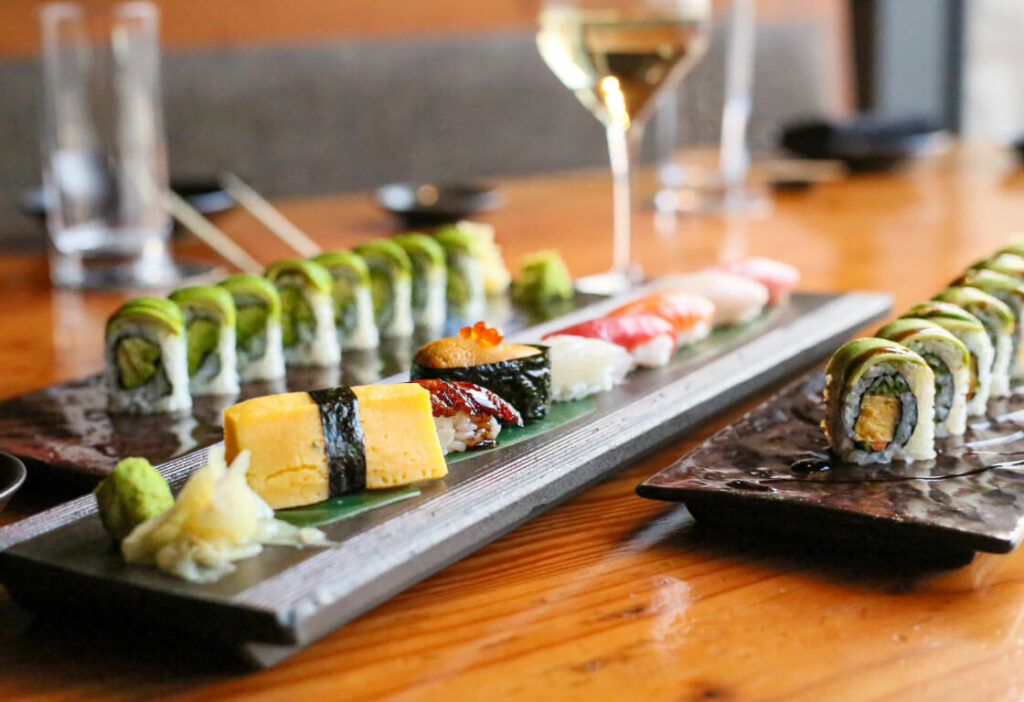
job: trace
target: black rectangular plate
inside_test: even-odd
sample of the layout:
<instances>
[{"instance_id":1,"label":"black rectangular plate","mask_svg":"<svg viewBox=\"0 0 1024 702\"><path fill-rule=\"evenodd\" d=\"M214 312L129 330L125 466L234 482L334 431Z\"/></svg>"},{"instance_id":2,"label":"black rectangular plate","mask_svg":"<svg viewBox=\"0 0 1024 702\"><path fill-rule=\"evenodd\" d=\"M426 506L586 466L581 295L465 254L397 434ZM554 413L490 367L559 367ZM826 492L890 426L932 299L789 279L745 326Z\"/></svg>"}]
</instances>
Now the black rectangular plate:
<instances>
[{"instance_id":1,"label":"black rectangular plate","mask_svg":"<svg viewBox=\"0 0 1024 702\"><path fill-rule=\"evenodd\" d=\"M596 396L588 410L544 433L451 462L448 477L421 485L421 495L324 527L337 548L302 551L272 546L259 556L239 563L236 571L215 584L200 585L181 581L148 568L125 565L101 530L93 496L84 496L0 530L0 578L19 602L42 609L116 608L140 623L156 617L231 643L251 662L267 666L476 549L732 403L825 356L855 330L888 312L890 297L869 292L834 295L799 294L785 306L744 327L722 331L678 355L664 368L635 371L618 389ZM527 341L622 302L613 299L523 332L517 339ZM165 475L177 485L206 460L201 449L161 466Z\"/></svg>"},{"instance_id":2,"label":"black rectangular plate","mask_svg":"<svg viewBox=\"0 0 1024 702\"><path fill-rule=\"evenodd\" d=\"M990 402L988 417L970 420L966 435L936 441L938 457L932 461L860 466L836 462L830 455L822 429L824 374L820 369L794 383L636 488L639 495L654 499L685 502L698 520L760 530L769 529L795 534L815 534L844 541L883 545L909 544L931 550L1007 552L1018 546L1024 533L1024 387L1009 398Z\"/></svg>"}]
</instances>

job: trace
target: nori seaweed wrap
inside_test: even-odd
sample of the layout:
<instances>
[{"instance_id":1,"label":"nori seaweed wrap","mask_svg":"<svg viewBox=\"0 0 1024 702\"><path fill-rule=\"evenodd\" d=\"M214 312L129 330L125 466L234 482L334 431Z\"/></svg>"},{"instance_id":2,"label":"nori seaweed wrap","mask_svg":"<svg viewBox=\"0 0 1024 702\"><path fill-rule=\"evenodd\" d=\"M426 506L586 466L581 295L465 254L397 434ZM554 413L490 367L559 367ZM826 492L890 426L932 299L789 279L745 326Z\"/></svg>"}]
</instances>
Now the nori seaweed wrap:
<instances>
[{"instance_id":1,"label":"nori seaweed wrap","mask_svg":"<svg viewBox=\"0 0 1024 702\"><path fill-rule=\"evenodd\" d=\"M448 337L431 342L420 348L414 356L411 371L411 380L435 379L473 383L494 392L518 410L524 420L535 420L545 417L551 402L551 363L546 346L500 343L492 345L461 337Z\"/></svg>"},{"instance_id":2,"label":"nori seaweed wrap","mask_svg":"<svg viewBox=\"0 0 1024 702\"><path fill-rule=\"evenodd\" d=\"M179 289L169 295L169 299L177 304L183 312L186 329L190 390L193 395L220 394L234 394L239 392L239 380L236 357L236 309L232 295L224 288L214 285L199 285Z\"/></svg>"},{"instance_id":3,"label":"nori seaweed wrap","mask_svg":"<svg viewBox=\"0 0 1024 702\"><path fill-rule=\"evenodd\" d=\"M358 254L348 251L334 251L321 254L311 259L327 268L333 279L332 297L334 301L335 324L342 351L352 350L375 349L379 344L379 336L374 317L369 268L364 260Z\"/></svg>"}]
</instances>

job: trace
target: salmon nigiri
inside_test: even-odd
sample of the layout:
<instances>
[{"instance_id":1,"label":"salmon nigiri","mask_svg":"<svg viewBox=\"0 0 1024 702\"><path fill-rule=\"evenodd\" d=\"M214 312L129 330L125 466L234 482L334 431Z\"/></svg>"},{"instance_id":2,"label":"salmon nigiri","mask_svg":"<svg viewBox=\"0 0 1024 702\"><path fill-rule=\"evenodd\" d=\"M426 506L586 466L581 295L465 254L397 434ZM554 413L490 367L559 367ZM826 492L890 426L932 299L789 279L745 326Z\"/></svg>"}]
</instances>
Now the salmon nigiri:
<instances>
[{"instance_id":1,"label":"salmon nigiri","mask_svg":"<svg viewBox=\"0 0 1024 702\"><path fill-rule=\"evenodd\" d=\"M625 349L631 355L634 365L645 367L658 367L666 365L676 349L677 333L674 326L662 317L648 314L637 314L598 318L579 323L545 336L545 339L556 336L577 336L609 342Z\"/></svg>"},{"instance_id":2,"label":"salmon nigiri","mask_svg":"<svg viewBox=\"0 0 1024 702\"><path fill-rule=\"evenodd\" d=\"M634 316L640 314L648 314L663 318L671 324L676 332L678 345L683 345L695 342L708 336L710 332L715 314L715 305L708 298L681 290L670 290L648 294L627 303L611 312L608 316Z\"/></svg>"}]
</instances>

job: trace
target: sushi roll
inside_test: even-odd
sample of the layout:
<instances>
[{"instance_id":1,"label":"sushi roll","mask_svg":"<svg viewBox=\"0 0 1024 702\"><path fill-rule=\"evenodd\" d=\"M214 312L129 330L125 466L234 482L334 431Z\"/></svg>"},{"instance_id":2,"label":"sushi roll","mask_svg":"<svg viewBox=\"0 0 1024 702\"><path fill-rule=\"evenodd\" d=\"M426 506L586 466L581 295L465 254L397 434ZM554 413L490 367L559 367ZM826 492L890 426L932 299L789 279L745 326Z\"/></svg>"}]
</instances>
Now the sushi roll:
<instances>
[{"instance_id":1,"label":"sushi roll","mask_svg":"<svg viewBox=\"0 0 1024 702\"><path fill-rule=\"evenodd\" d=\"M282 316L280 295L273 283L262 277L251 274L236 274L225 279L219 284L232 295L236 309L236 350L238 373L241 382L277 380L285 376L285 367L281 323Z\"/></svg>"},{"instance_id":2,"label":"sushi roll","mask_svg":"<svg viewBox=\"0 0 1024 702\"><path fill-rule=\"evenodd\" d=\"M192 402L189 391L188 356L184 318L180 308L173 301L152 297L142 297L128 301L109 318L105 331L105 379L108 391L107 408L112 413L141 414L184 411L191 408Z\"/></svg>"},{"instance_id":3,"label":"sushi roll","mask_svg":"<svg viewBox=\"0 0 1024 702\"><path fill-rule=\"evenodd\" d=\"M463 327L458 337L447 337L433 341L419 348L412 359L411 380L432 379L468 382L487 388L513 405L525 420L541 419L546 415L551 399L551 363L546 346L505 343L500 330L485 326L482 322L470 327Z\"/></svg>"},{"instance_id":4,"label":"sushi roll","mask_svg":"<svg viewBox=\"0 0 1024 702\"><path fill-rule=\"evenodd\" d=\"M908 462L934 459L934 374L923 358L900 344L885 339L861 338L847 343L837 350L826 367L826 417L823 427L833 451L841 460L858 464L889 463L895 458Z\"/></svg>"},{"instance_id":5,"label":"sushi roll","mask_svg":"<svg viewBox=\"0 0 1024 702\"><path fill-rule=\"evenodd\" d=\"M920 355L932 369L935 379L935 409L934 416L936 437L958 436L964 434L966 427L966 403L971 384L971 356L966 346L950 332L933 322L916 318L901 318L886 325L877 332L876 337L897 342Z\"/></svg>"},{"instance_id":6,"label":"sushi roll","mask_svg":"<svg viewBox=\"0 0 1024 702\"><path fill-rule=\"evenodd\" d=\"M620 315L589 320L563 329L548 336L575 336L592 339L600 339L617 345L629 352L635 365L642 367L661 367L667 364L677 347L677 334L674 326L664 318L650 314Z\"/></svg>"},{"instance_id":7,"label":"sushi roll","mask_svg":"<svg viewBox=\"0 0 1024 702\"><path fill-rule=\"evenodd\" d=\"M343 351L350 349L354 350L375 349L379 344L379 336L375 321L369 269L366 263L358 254L348 251L333 251L321 254L311 259L327 269L333 279L332 294L334 306L335 326L340 345Z\"/></svg>"},{"instance_id":8,"label":"sushi roll","mask_svg":"<svg viewBox=\"0 0 1024 702\"><path fill-rule=\"evenodd\" d=\"M990 270L1022 280L1024 280L1024 256L1016 253L1002 252L976 263L968 269L969 272L980 270Z\"/></svg>"},{"instance_id":9,"label":"sushi roll","mask_svg":"<svg viewBox=\"0 0 1024 702\"><path fill-rule=\"evenodd\" d=\"M229 462L246 449L252 456L247 478L250 485L272 508L279 509L310 504L367 489L382 489L443 477L447 469L435 429L429 391L414 384L405 383L390 385L343 386L314 391L262 396L245 401L224 410L225 457Z\"/></svg>"},{"instance_id":10,"label":"sushi roll","mask_svg":"<svg viewBox=\"0 0 1024 702\"><path fill-rule=\"evenodd\" d=\"M717 267L719 270L753 280L763 285L769 293L768 304L775 305L783 303L787 300L800 279L800 273L795 267L772 259L755 257L730 262Z\"/></svg>"},{"instance_id":11,"label":"sushi roll","mask_svg":"<svg viewBox=\"0 0 1024 702\"><path fill-rule=\"evenodd\" d=\"M676 331L678 345L682 346L702 340L710 334L717 307L707 298L681 290L672 290L649 294L631 301L611 312L608 317L647 315L652 315L663 318L671 324Z\"/></svg>"},{"instance_id":12,"label":"sushi roll","mask_svg":"<svg viewBox=\"0 0 1024 702\"><path fill-rule=\"evenodd\" d=\"M631 356L625 349L615 344L602 340L569 335L556 335L545 338L551 362L551 397L553 402L564 402L582 399L594 394L610 390L623 381L633 365Z\"/></svg>"},{"instance_id":13,"label":"sushi roll","mask_svg":"<svg viewBox=\"0 0 1024 702\"><path fill-rule=\"evenodd\" d=\"M190 392L194 395L225 394L236 394L240 391L236 355L236 310L232 294L223 288L215 285L202 285L179 289L168 297L182 309L186 328L188 366L190 381Z\"/></svg>"},{"instance_id":14,"label":"sushi roll","mask_svg":"<svg viewBox=\"0 0 1024 702\"><path fill-rule=\"evenodd\" d=\"M412 294L411 299L413 317L416 327L425 330L439 330L443 327L446 317L446 286L447 276L445 252L439 243L431 237L423 234L409 233L392 238L407 253L412 265Z\"/></svg>"},{"instance_id":15,"label":"sushi roll","mask_svg":"<svg viewBox=\"0 0 1024 702\"><path fill-rule=\"evenodd\" d=\"M1021 357L1022 349L1021 341L1022 325L1022 315L1024 315L1024 284L1019 280L1011 276L987 269L969 271L957 281L957 285L973 287L989 294L1005 303L1010 309L1014 317L1014 329L1012 335L1012 347L1010 367L1010 376L1016 378L1024 374L1024 361Z\"/></svg>"},{"instance_id":16,"label":"sushi roll","mask_svg":"<svg viewBox=\"0 0 1024 702\"><path fill-rule=\"evenodd\" d=\"M995 398L1004 397L1009 393L1014 331L1015 325L1013 314L1009 307L998 299L976 288L970 287L952 286L935 296L935 300L953 303L976 317L984 326L993 346L992 377L990 396Z\"/></svg>"},{"instance_id":17,"label":"sushi roll","mask_svg":"<svg viewBox=\"0 0 1024 702\"><path fill-rule=\"evenodd\" d=\"M341 350L335 329L332 290L333 283L330 273L318 263L301 259L288 259L273 264L266 270L266 276L277 288L281 298L282 312L282 339L286 365L301 367L322 367L338 365L341 358Z\"/></svg>"},{"instance_id":18,"label":"sushi roll","mask_svg":"<svg viewBox=\"0 0 1024 702\"><path fill-rule=\"evenodd\" d=\"M464 319L474 319L484 315L486 304L482 257L476 238L457 226L449 225L439 229L434 235L435 240L443 247L446 256L447 268L447 278L446 295L449 316Z\"/></svg>"},{"instance_id":19,"label":"sushi roll","mask_svg":"<svg viewBox=\"0 0 1024 702\"><path fill-rule=\"evenodd\" d=\"M902 317L924 319L938 324L958 338L967 347L970 357L968 390L966 395L968 416L983 416L986 412L991 389L994 348L983 324L975 317L956 305L950 303L934 301L927 301L913 306Z\"/></svg>"},{"instance_id":20,"label":"sushi roll","mask_svg":"<svg viewBox=\"0 0 1024 702\"><path fill-rule=\"evenodd\" d=\"M705 270L689 274L667 276L659 280L658 288L668 290L681 290L705 297L715 305L714 325L719 327L745 323L760 315L770 298L769 290L762 284L749 278L718 270Z\"/></svg>"},{"instance_id":21,"label":"sushi roll","mask_svg":"<svg viewBox=\"0 0 1024 702\"><path fill-rule=\"evenodd\" d=\"M487 389L468 382L448 382L441 380L432 379L412 381L426 389L430 393L433 417L436 431L443 454L463 452L470 450L488 448L495 446L503 424L518 427L523 427L523 421L519 413L510 404Z\"/></svg>"},{"instance_id":22,"label":"sushi roll","mask_svg":"<svg viewBox=\"0 0 1024 702\"><path fill-rule=\"evenodd\" d=\"M495 230L492 225L465 220L455 223L455 227L475 240L483 271L483 282L485 293L488 297L503 295L509 288L511 281L511 277L503 256L501 246L496 243Z\"/></svg>"},{"instance_id":23,"label":"sushi roll","mask_svg":"<svg viewBox=\"0 0 1024 702\"><path fill-rule=\"evenodd\" d=\"M363 258L369 270L375 321L380 336L386 338L404 338L412 335L414 330L411 304L412 288L412 264L404 250L396 243L388 239L375 239L358 246L354 251Z\"/></svg>"}]
</instances>

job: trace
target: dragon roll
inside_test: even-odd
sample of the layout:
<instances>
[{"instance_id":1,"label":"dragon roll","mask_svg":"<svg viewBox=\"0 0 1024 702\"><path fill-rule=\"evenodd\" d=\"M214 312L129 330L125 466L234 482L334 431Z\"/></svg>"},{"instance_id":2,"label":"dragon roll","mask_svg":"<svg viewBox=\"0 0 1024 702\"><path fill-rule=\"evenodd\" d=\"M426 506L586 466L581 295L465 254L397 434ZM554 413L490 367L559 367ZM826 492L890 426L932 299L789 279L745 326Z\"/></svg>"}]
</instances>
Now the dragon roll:
<instances>
[{"instance_id":1,"label":"dragon roll","mask_svg":"<svg viewBox=\"0 0 1024 702\"><path fill-rule=\"evenodd\" d=\"M232 294L223 288L215 285L197 285L176 290L169 297L182 311L186 328L188 368L190 381L190 392L194 395L225 394L235 394L239 392L239 381L236 356L236 310Z\"/></svg>"},{"instance_id":2,"label":"dragon roll","mask_svg":"<svg viewBox=\"0 0 1024 702\"><path fill-rule=\"evenodd\" d=\"M437 331L443 327L446 317L446 285L447 281L446 258L443 247L433 238L424 234L411 233L393 237L393 241L399 245L408 256L412 265L412 291L411 300L414 323L420 329Z\"/></svg>"},{"instance_id":3,"label":"dragon roll","mask_svg":"<svg viewBox=\"0 0 1024 702\"><path fill-rule=\"evenodd\" d=\"M908 317L896 320L884 326L876 333L876 337L895 341L920 355L932 369L935 379L935 407L934 416L936 437L959 436L966 431L966 405L968 393L971 387L971 356L966 346L958 338L938 324L924 319Z\"/></svg>"},{"instance_id":4,"label":"dragon roll","mask_svg":"<svg viewBox=\"0 0 1024 702\"><path fill-rule=\"evenodd\" d=\"M236 309L236 353L239 379L244 382L277 380L285 376L285 365L282 338L282 313L281 298L275 285L265 278L253 274L243 273L229 276L219 284L232 295Z\"/></svg>"},{"instance_id":5,"label":"dragon roll","mask_svg":"<svg viewBox=\"0 0 1024 702\"><path fill-rule=\"evenodd\" d=\"M434 235L435 240L443 247L446 256L447 268L447 281L446 292L448 312L449 316L466 319L483 317L486 306L486 297L482 254L476 237L455 225L449 225L439 229Z\"/></svg>"},{"instance_id":6,"label":"dragon roll","mask_svg":"<svg viewBox=\"0 0 1024 702\"><path fill-rule=\"evenodd\" d=\"M991 372L994 349L982 323L975 317L958 306L951 303L935 301L927 301L911 307L902 317L907 318L923 319L936 323L951 333L963 343L967 349L970 357L969 370L969 383L966 397L967 403L966 407L968 416L981 416L985 414L991 388Z\"/></svg>"},{"instance_id":7,"label":"dragon roll","mask_svg":"<svg viewBox=\"0 0 1024 702\"><path fill-rule=\"evenodd\" d=\"M266 277L276 286L281 298L282 318L282 339L286 365L312 367L334 366L340 362L341 350L335 330L332 292L333 280L328 270L316 262L300 259L286 259L273 264L266 270Z\"/></svg>"},{"instance_id":8,"label":"dragon roll","mask_svg":"<svg viewBox=\"0 0 1024 702\"><path fill-rule=\"evenodd\" d=\"M990 397L1004 397L1009 393L1011 364L1013 360L1013 338L1015 327L1015 321L1011 309L999 299L977 288L962 286L951 286L935 296L935 300L953 303L975 317L982 323L994 349Z\"/></svg>"},{"instance_id":9,"label":"dragon roll","mask_svg":"<svg viewBox=\"0 0 1024 702\"><path fill-rule=\"evenodd\" d=\"M388 239L374 239L359 246L354 250L366 262L369 271L375 320L380 336L387 338L403 338L411 336L414 330L414 323L412 315L412 264L402 247Z\"/></svg>"},{"instance_id":10,"label":"dragon roll","mask_svg":"<svg viewBox=\"0 0 1024 702\"><path fill-rule=\"evenodd\" d=\"M360 350L377 348L379 344L379 336L374 317L370 272L366 262L357 254L350 251L334 251L321 254L311 259L326 268L333 278L332 297L333 297L336 332L342 349Z\"/></svg>"},{"instance_id":11,"label":"dragon roll","mask_svg":"<svg viewBox=\"0 0 1024 702\"><path fill-rule=\"evenodd\" d=\"M1024 372L1024 359L1021 358L1022 348L1021 342L1022 326L1021 322L1024 315L1024 283L1012 276L988 269L969 270L956 284L979 289L1000 300L1008 306L1014 316L1014 327L1012 335L1012 350L1009 371L1011 377L1020 377Z\"/></svg>"},{"instance_id":12,"label":"dragon roll","mask_svg":"<svg viewBox=\"0 0 1024 702\"><path fill-rule=\"evenodd\" d=\"M823 427L834 453L842 460L858 464L888 463L895 459L909 462L934 459L934 407L935 377L929 365L920 355L893 341L876 338L862 338L847 343L837 350L826 367L826 417Z\"/></svg>"},{"instance_id":13,"label":"dragon roll","mask_svg":"<svg viewBox=\"0 0 1024 702\"><path fill-rule=\"evenodd\" d=\"M108 390L108 410L115 413L144 414L189 410L193 404L189 390L188 357L184 317L178 305L170 300L152 297L142 297L128 301L109 318L105 331L105 378Z\"/></svg>"},{"instance_id":14,"label":"dragon roll","mask_svg":"<svg viewBox=\"0 0 1024 702\"><path fill-rule=\"evenodd\" d=\"M990 270L1010 276L1020 280L1024 280L1024 255L1017 253L1003 251L980 261L971 266L968 270L970 272L978 270Z\"/></svg>"}]
</instances>

